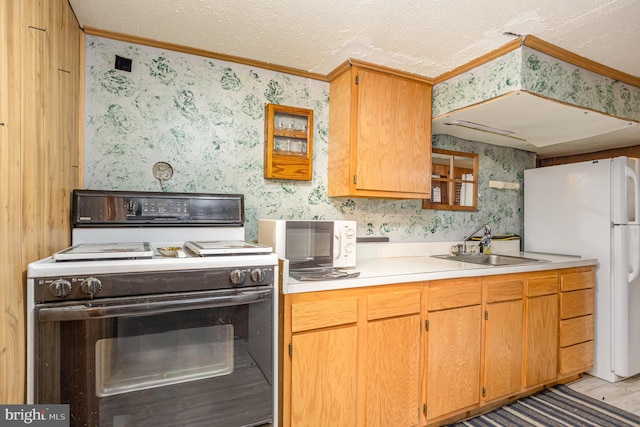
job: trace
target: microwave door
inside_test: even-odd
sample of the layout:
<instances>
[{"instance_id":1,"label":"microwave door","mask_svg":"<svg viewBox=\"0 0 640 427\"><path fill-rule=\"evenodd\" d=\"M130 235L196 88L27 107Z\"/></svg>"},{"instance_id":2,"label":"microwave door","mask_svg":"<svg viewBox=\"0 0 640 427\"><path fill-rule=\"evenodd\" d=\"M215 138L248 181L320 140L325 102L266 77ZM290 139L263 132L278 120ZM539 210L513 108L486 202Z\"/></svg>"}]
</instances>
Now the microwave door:
<instances>
[{"instance_id":1,"label":"microwave door","mask_svg":"<svg viewBox=\"0 0 640 427\"><path fill-rule=\"evenodd\" d=\"M289 260L291 269L326 267L332 265L333 259L333 223L326 221L294 221L287 223L286 238L286 258Z\"/></svg>"}]
</instances>

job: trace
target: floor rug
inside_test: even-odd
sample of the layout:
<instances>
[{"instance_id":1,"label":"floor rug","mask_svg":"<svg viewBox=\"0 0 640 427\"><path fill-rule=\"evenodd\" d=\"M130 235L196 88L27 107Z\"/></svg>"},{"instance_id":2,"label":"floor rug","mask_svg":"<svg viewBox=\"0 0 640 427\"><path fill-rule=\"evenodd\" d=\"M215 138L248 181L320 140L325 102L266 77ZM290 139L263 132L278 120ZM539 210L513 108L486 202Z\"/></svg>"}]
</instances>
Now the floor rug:
<instances>
[{"instance_id":1,"label":"floor rug","mask_svg":"<svg viewBox=\"0 0 640 427\"><path fill-rule=\"evenodd\" d=\"M640 417L575 391L564 385L558 385L514 402L491 412L450 425L457 427L504 427L509 426L562 427L590 426L597 427L640 426Z\"/></svg>"}]
</instances>

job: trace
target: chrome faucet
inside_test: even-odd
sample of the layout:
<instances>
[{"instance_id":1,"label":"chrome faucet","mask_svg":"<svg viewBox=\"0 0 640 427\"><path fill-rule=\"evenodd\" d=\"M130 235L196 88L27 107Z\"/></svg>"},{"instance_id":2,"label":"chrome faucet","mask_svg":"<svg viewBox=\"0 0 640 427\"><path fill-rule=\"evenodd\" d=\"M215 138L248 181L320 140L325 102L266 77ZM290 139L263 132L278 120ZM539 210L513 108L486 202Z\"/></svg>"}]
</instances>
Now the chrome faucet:
<instances>
[{"instance_id":1,"label":"chrome faucet","mask_svg":"<svg viewBox=\"0 0 640 427\"><path fill-rule=\"evenodd\" d=\"M466 244L475 234L484 229L484 234L480 241L479 246L479 253L483 253L484 251L489 245L491 241L491 228L486 224L484 224L464 238L464 246L463 253L467 253L467 249Z\"/></svg>"}]
</instances>

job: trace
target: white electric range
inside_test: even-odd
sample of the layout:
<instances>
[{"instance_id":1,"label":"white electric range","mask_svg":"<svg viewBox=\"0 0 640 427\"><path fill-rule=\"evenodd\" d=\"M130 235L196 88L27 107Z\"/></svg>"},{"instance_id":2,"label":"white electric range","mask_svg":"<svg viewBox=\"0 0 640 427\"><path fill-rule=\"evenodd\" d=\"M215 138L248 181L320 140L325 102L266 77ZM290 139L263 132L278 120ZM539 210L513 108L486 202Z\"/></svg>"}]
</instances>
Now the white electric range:
<instances>
[{"instance_id":1,"label":"white electric range","mask_svg":"<svg viewBox=\"0 0 640 427\"><path fill-rule=\"evenodd\" d=\"M30 403L69 404L73 425L201 425L204 414L215 417L212 426L270 425L276 418L277 383L274 379L277 357L274 337L277 330L277 300L274 296L274 282L277 275L277 258L268 247L244 241L244 199L243 195L75 190L72 199L72 246L28 266L28 399Z\"/></svg>"}]
</instances>

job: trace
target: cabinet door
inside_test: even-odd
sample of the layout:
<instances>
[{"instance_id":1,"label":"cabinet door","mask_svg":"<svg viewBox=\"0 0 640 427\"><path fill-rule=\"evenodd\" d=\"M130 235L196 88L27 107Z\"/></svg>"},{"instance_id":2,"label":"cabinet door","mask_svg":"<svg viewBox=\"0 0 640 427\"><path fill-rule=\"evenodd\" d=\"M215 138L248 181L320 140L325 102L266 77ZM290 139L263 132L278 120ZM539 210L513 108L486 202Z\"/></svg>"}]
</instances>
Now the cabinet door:
<instances>
[{"instance_id":1,"label":"cabinet door","mask_svg":"<svg viewBox=\"0 0 640 427\"><path fill-rule=\"evenodd\" d=\"M431 137L431 88L428 84L380 72L359 68L358 73L358 101L356 163L356 190L368 190L413 193L430 193Z\"/></svg>"},{"instance_id":2,"label":"cabinet door","mask_svg":"<svg viewBox=\"0 0 640 427\"><path fill-rule=\"evenodd\" d=\"M428 420L471 406L479 404L480 400L481 312L481 305L464 307L432 312L428 313L429 328L427 334L427 416Z\"/></svg>"},{"instance_id":3,"label":"cabinet door","mask_svg":"<svg viewBox=\"0 0 640 427\"><path fill-rule=\"evenodd\" d=\"M350 326L298 334L292 336L291 378L291 426L356 426L357 326Z\"/></svg>"},{"instance_id":4,"label":"cabinet door","mask_svg":"<svg viewBox=\"0 0 640 427\"><path fill-rule=\"evenodd\" d=\"M505 301L488 304L486 318L485 366L484 397L486 401L516 393L520 390L522 383L523 326L523 303L521 298L520 300Z\"/></svg>"},{"instance_id":5,"label":"cabinet door","mask_svg":"<svg viewBox=\"0 0 640 427\"><path fill-rule=\"evenodd\" d=\"M488 401L513 394L521 390L522 384L522 374L524 341L523 336L524 311L523 296L524 281L518 277L505 277L497 276L485 280L485 296L486 300L485 317L484 372L483 392L484 400Z\"/></svg>"},{"instance_id":6,"label":"cabinet door","mask_svg":"<svg viewBox=\"0 0 640 427\"><path fill-rule=\"evenodd\" d=\"M557 367L558 329L558 298L556 294L539 296L527 298L526 331L526 352L525 387L531 387L555 380Z\"/></svg>"},{"instance_id":7,"label":"cabinet door","mask_svg":"<svg viewBox=\"0 0 640 427\"><path fill-rule=\"evenodd\" d=\"M384 427L389 426L413 426L418 423L419 405L419 374L420 316L416 314L409 316L372 321L368 322L367 333L366 379L366 425L371 427L376 426Z\"/></svg>"}]
</instances>

